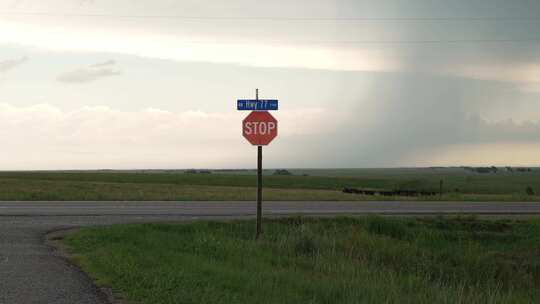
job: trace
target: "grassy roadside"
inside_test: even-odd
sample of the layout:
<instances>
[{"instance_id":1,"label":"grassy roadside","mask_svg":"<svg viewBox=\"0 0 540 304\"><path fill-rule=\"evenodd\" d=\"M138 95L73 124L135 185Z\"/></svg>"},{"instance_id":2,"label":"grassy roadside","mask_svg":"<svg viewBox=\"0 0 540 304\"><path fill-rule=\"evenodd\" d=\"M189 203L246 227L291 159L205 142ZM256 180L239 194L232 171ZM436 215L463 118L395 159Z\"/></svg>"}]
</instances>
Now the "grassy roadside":
<instances>
[{"instance_id":1,"label":"grassy roadside","mask_svg":"<svg viewBox=\"0 0 540 304\"><path fill-rule=\"evenodd\" d=\"M319 219L294 218L265 221L265 235L259 243L253 240L253 221L236 221L227 223L203 222L184 224L150 224L87 228L67 237L65 243L75 255L77 262L101 284L122 292L133 303L398 303L535 303L540 299L540 220L481 220L474 218L426 218L412 219L364 217L358 218Z\"/></svg>"}]
</instances>

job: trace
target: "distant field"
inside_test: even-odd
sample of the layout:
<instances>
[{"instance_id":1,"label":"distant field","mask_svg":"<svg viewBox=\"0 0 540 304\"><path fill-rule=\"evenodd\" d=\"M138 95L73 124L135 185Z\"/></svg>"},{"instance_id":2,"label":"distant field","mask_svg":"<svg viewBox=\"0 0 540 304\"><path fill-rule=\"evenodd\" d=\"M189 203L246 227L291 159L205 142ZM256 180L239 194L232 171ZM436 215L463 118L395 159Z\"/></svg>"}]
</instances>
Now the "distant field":
<instances>
[{"instance_id":1,"label":"distant field","mask_svg":"<svg viewBox=\"0 0 540 304\"><path fill-rule=\"evenodd\" d=\"M264 171L265 200L350 200L405 199L398 197L376 197L340 193L344 187L383 190L403 189L431 191L439 192L439 182L443 180L443 200L465 200L488 201L492 200L523 201L540 200L540 170L535 169L531 172L503 172L484 174L477 173L458 168L426 168L422 169L318 169L290 170L293 176L280 176L272 175L273 170ZM171 171L103 171L59 172L0 172L0 200L254 200L256 182L254 170L239 170L215 171L211 174L189 174L179 170ZM531 187L536 195L527 195L526 188ZM422 199L437 200L439 196L414 199Z\"/></svg>"},{"instance_id":2,"label":"distant field","mask_svg":"<svg viewBox=\"0 0 540 304\"><path fill-rule=\"evenodd\" d=\"M318 219L294 218L264 221L264 237L258 242L253 239L254 221L214 222L201 222L185 224L151 224L85 228L65 240L76 260L98 283L120 292L133 303L186 303L468 303L537 303L540 298L540 220L517 221L511 220L481 220L469 217L404 219L394 218L363 217L357 218Z\"/></svg>"}]
</instances>

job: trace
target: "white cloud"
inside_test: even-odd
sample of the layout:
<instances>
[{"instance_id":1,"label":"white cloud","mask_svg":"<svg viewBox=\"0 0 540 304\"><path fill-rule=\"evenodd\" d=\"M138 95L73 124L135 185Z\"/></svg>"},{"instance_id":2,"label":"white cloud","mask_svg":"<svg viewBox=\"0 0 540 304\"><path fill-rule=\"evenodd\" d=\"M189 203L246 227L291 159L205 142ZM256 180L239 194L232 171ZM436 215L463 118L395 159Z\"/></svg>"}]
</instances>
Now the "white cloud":
<instances>
[{"instance_id":1,"label":"white cloud","mask_svg":"<svg viewBox=\"0 0 540 304\"><path fill-rule=\"evenodd\" d=\"M106 61L97 63L90 66L91 67L96 68L107 67L116 65L116 61L114 60L108 60Z\"/></svg>"},{"instance_id":2,"label":"white cloud","mask_svg":"<svg viewBox=\"0 0 540 304\"><path fill-rule=\"evenodd\" d=\"M12 59L11 59L0 61L0 73L3 73L11 70L19 66L28 61L28 58L26 57L20 57L22 58Z\"/></svg>"},{"instance_id":3,"label":"white cloud","mask_svg":"<svg viewBox=\"0 0 540 304\"><path fill-rule=\"evenodd\" d=\"M241 135L241 122L246 113L233 112L227 113L209 113L198 111L189 111L177 113L154 108L149 108L138 111L119 111L105 106L85 107L72 111L63 111L51 105L43 104L26 107L19 107L4 103L0 105L0 134L3 144L0 160L0 166L4 169L51 169L96 168L165 168L198 167L247 167L251 165L252 151L251 147ZM319 132L323 129L331 129L323 109L309 109L300 111L292 111L283 116L276 114L280 124L280 139ZM307 119L299 120L302 116Z\"/></svg>"},{"instance_id":4,"label":"white cloud","mask_svg":"<svg viewBox=\"0 0 540 304\"><path fill-rule=\"evenodd\" d=\"M79 68L68 71L63 73L58 76L57 80L62 82L71 83L85 83L90 82L104 78L121 75L122 73L120 69L114 67L116 64L116 62L111 60L105 62L94 64L87 67Z\"/></svg>"},{"instance_id":5,"label":"white cloud","mask_svg":"<svg viewBox=\"0 0 540 304\"><path fill-rule=\"evenodd\" d=\"M65 25L23 23L0 21L0 43L38 47L50 50L126 54L152 58L182 61L221 63L230 63L248 66L267 67L283 67L317 69L357 71L383 71L394 70L398 68L397 62L386 56L386 51L360 48L288 43L276 42L265 42L250 40L221 40L211 36L168 34L164 31L153 32L137 30L127 30L111 28L101 29L97 27L85 28L72 28Z\"/></svg>"}]
</instances>

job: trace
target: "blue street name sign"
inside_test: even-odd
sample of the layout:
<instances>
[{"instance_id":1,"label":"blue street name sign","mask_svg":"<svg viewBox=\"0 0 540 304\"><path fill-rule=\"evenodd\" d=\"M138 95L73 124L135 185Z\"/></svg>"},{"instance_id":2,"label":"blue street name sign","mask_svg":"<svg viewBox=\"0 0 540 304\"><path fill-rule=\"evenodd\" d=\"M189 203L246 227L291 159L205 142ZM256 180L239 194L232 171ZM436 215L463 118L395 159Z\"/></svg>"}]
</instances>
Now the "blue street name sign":
<instances>
[{"instance_id":1,"label":"blue street name sign","mask_svg":"<svg viewBox=\"0 0 540 304\"><path fill-rule=\"evenodd\" d=\"M254 100L238 100L237 103L237 109L240 111L267 111L278 110L278 100L261 99L257 100L253 99Z\"/></svg>"}]
</instances>

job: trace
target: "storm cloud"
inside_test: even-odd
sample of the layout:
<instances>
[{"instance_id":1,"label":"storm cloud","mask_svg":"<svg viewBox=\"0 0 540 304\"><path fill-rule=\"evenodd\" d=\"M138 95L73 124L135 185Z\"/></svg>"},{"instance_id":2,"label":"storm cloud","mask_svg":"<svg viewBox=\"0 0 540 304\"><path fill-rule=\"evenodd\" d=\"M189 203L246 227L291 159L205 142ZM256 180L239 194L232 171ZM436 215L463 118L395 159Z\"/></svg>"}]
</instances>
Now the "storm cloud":
<instances>
[{"instance_id":1,"label":"storm cloud","mask_svg":"<svg viewBox=\"0 0 540 304\"><path fill-rule=\"evenodd\" d=\"M335 126L325 125L330 131L318 136L296 136L283 139L283 145L293 150L310 151L303 156L306 164L322 159L336 167L361 167L408 166L423 165L436 158L438 152L462 146L474 146L521 145L525 143L531 145L540 145L540 120L516 120L511 118L514 114L510 111L505 119L494 118L490 111L494 108L508 108L512 104L519 105L521 99L528 99L513 84L502 85L498 82L477 80L467 80L457 77L425 75L410 73L383 73L360 77L353 77L347 83L353 83L365 77L370 79L371 85L364 97L350 103L350 113ZM484 158L487 162L500 152L495 147ZM464 154L463 162L455 165L469 164ZM333 109L329 108L325 114L332 116ZM514 99L505 99L512 95Z\"/></svg>"},{"instance_id":2,"label":"storm cloud","mask_svg":"<svg viewBox=\"0 0 540 304\"><path fill-rule=\"evenodd\" d=\"M280 136L268 148L268 166L321 167L373 167L454 164L540 164L540 9L540 2L535 0L419 0L414 2L398 0L314 0L253 2L234 0L218 5L213 1L201 1L195 6L189 1L156 0L151 3L125 0L96 0L85 4L83 11L79 1L58 0L55 4L22 2L16 9L23 11L50 12L74 12L69 18L58 16L14 18L0 21L0 44L23 47L11 51L11 58L22 53L31 55L36 73L8 81L3 87L3 100L14 113L8 122L21 122L14 130L35 130L34 138L63 138L66 142L57 142L53 154L68 159L71 151L88 151L97 155L113 149L117 155L130 154L126 159L132 167L151 167L154 156L164 161L161 165L196 167L244 167L253 165L250 146L246 146L239 132L241 117L234 109L235 98L253 98L254 88L260 88L262 96L280 99L280 110L274 114L280 120ZM195 121L176 126L174 121L183 119L185 113L202 113ZM115 77L113 81L98 89L96 85L67 86L63 84L88 84ZM79 158L73 163L98 165L100 160ZM48 118L42 121L39 112L47 111L39 103L50 105ZM151 146L152 158L136 151ZM47 150L49 142L41 142L40 150ZM225 147L219 155L214 152L216 146ZM30 111L35 119L25 121ZM20 131L16 138L29 137ZM37 121L49 127L35 127ZM79 135L72 135L72 130L81 130ZM121 73L124 68L135 73ZM23 90L30 85L37 90ZM160 109L157 114L147 108Z\"/></svg>"}]
</instances>

